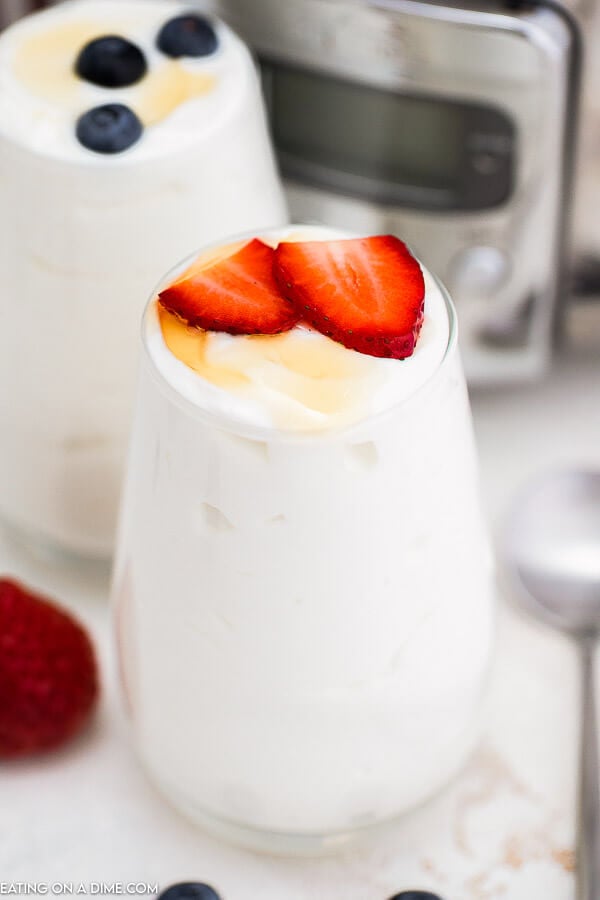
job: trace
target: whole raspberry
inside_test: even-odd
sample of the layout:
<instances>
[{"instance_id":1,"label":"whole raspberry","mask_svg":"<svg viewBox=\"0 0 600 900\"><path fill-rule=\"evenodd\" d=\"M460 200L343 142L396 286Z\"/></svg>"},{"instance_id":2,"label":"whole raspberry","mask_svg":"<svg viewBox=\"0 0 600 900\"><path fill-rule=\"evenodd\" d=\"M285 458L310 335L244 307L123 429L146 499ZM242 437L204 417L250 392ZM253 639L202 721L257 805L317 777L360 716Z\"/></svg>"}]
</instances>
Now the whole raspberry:
<instances>
[{"instance_id":1,"label":"whole raspberry","mask_svg":"<svg viewBox=\"0 0 600 900\"><path fill-rule=\"evenodd\" d=\"M81 729L88 719L98 695L97 667L93 648L87 633L71 616L48 600L36 595L11 579L0 579L0 758L7 759L58 747Z\"/></svg>"}]
</instances>

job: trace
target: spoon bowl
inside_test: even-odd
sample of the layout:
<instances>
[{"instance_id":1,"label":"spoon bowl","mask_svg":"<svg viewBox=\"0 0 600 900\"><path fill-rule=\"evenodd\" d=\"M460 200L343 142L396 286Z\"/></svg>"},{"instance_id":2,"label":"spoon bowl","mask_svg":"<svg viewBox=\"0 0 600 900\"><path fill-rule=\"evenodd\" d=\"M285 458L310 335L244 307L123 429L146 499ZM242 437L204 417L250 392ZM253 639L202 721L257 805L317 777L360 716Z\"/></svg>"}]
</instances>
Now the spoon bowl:
<instances>
[{"instance_id":1,"label":"spoon bowl","mask_svg":"<svg viewBox=\"0 0 600 900\"><path fill-rule=\"evenodd\" d=\"M529 612L551 625L576 637L595 637L600 635L600 471L563 471L548 475L534 482L520 499L508 523L505 546L507 567L517 588L518 599Z\"/></svg>"}]
</instances>

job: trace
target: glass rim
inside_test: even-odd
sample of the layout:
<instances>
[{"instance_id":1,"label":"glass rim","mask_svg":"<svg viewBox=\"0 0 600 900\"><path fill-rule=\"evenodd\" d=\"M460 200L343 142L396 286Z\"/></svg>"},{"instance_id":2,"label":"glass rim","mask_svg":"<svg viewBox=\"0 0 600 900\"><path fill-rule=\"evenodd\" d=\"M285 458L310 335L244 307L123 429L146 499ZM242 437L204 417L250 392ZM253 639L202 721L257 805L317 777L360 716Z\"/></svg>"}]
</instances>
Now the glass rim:
<instances>
[{"instance_id":1,"label":"glass rim","mask_svg":"<svg viewBox=\"0 0 600 900\"><path fill-rule=\"evenodd\" d=\"M448 318L448 340L441 359L426 379L410 394L382 410L369 414L355 422L336 426L310 429L288 429L273 425L256 425L226 413L208 409L186 396L172 382L160 367L150 347L151 316L160 290L186 269L199 255L231 244L242 243L251 239L279 235L285 231L315 226L295 223L294 224L242 232L202 246L179 261L156 283L144 307L141 324L141 338L144 358L149 365L152 376L169 400L188 414L208 425L249 440L277 442L314 442L349 437L354 432L383 421L419 396L441 372L458 343L458 325L456 309L447 289L441 280L433 272L426 270L440 291ZM193 378L202 378L179 360ZM347 232L348 239L356 236L351 232ZM163 339L164 351L170 352ZM155 327L160 331L160 325L154 322ZM329 226L316 226L334 230ZM421 266L419 257L413 253Z\"/></svg>"}]
</instances>

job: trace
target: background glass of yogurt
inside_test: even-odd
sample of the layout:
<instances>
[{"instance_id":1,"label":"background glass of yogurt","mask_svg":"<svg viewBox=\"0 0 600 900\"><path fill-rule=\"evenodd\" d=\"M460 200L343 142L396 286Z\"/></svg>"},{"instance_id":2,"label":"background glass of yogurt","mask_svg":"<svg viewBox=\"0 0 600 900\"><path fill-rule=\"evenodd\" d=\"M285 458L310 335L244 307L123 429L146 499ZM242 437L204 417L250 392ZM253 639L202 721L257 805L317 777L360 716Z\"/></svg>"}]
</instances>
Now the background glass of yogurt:
<instances>
[{"instance_id":1,"label":"background glass of yogurt","mask_svg":"<svg viewBox=\"0 0 600 900\"><path fill-rule=\"evenodd\" d=\"M213 22L219 44L209 56L171 60L155 45L161 26L191 6L169 0L70 0L14 23L0 37L0 384L0 517L35 543L84 556L105 557L111 555L135 384L139 320L144 299L167 266L202 242L218 240L233 231L281 224L288 218L270 146L255 65L245 45L222 22ZM114 89L89 83L74 74L75 59L91 38L116 33L134 42L144 52L149 70L132 86ZM143 120L143 136L123 153L101 154L79 144L74 130L78 116L97 106L116 102L128 105Z\"/></svg>"},{"instance_id":2,"label":"background glass of yogurt","mask_svg":"<svg viewBox=\"0 0 600 900\"><path fill-rule=\"evenodd\" d=\"M478 504L476 464L467 396L457 349L455 312L442 287L427 273L425 345L445 335L437 362L424 345L412 359L382 363L408 384L404 398L376 414L360 413L353 424L302 432L242 419L225 390L193 391L203 381L170 354L163 340L154 297L143 319L144 349L114 583L116 623L124 689L137 750L150 776L170 801L191 819L239 843L275 851L315 852L334 848L361 830L395 817L434 793L462 766L476 742L492 643L493 609L490 554ZM426 323L429 308L438 321ZM365 366L382 364L365 356Z\"/></svg>"}]
</instances>

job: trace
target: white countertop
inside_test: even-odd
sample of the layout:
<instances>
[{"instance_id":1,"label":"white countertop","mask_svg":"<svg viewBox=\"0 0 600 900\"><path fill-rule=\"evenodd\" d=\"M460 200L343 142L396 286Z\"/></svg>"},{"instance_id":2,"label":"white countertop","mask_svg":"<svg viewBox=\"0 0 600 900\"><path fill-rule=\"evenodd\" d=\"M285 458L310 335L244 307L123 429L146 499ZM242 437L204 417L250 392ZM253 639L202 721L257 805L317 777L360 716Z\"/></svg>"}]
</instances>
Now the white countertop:
<instances>
[{"instance_id":1,"label":"white countertop","mask_svg":"<svg viewBox=\"0 0 600 900\"><path fill-rule=\"evenodd\" d=\"M91 629L100 650L104 677L104 700L94 730L63 752L45 759L0 767L0 896L3 882L82 883L147 882L162 885L184 880L207 880L228 900L385 900L402 889L419 888L439 892L445 900L569 900L574 896L573 861L577 710L577 685L574 653L564 640L520 618L503 600L500 611L498 651L484 742L462 775L439 797L361 847L339 856L320 860L273 859L230 848L193 829L166 806L143 777L128 746L118 698L106 609L107 576L99 571L76 572L33 559L6 536L0 538L0 570L18 576L72 606ZM475 396L473 405L482 466L484 495L495 532L518 487L536 472L554 465L576 463L600 466L600 323L596 312L596 344L584 320L577 345L558 359L549 378L539 385Z\"/></svg>"}]
</instances>

